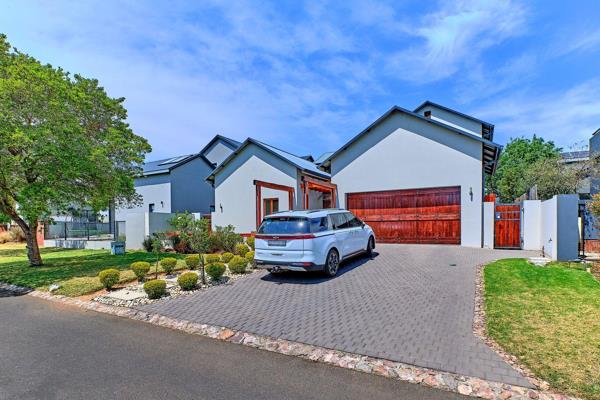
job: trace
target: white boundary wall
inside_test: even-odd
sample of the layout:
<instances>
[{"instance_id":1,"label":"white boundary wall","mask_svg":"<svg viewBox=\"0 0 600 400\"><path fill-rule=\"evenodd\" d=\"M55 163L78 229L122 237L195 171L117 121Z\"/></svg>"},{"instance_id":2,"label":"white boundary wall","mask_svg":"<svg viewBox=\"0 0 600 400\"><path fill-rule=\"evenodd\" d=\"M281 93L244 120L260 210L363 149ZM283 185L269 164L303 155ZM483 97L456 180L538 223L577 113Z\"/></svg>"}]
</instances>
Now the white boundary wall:
<instances>
[{"instance_id":1,"label":"white boundary wall","mask_svg":"<svg viewBox=\"0 0 600 400\"><path fill-rule=\"evenodd\" d=\"M126 249L142 249L144 245L142 245L144 238L156 232L163 232L172 229L168 221L177 214L171 213L152 213L144 212L142 213L129 213L126 217Z\"/></svg>"},{"instance_id":2,"label":"white boundary wall","mask_svg":"<svg viewBox=\"0 0 600 400\"><path fill-rule=\"evenodd\" d=\"M494 210L494 202L484 202L483 205L484 208L483 213L483 234L484 238L483 243L483 247L493 249L494 247L494 225L495 221Z\"/></svg>"}]
</instances>

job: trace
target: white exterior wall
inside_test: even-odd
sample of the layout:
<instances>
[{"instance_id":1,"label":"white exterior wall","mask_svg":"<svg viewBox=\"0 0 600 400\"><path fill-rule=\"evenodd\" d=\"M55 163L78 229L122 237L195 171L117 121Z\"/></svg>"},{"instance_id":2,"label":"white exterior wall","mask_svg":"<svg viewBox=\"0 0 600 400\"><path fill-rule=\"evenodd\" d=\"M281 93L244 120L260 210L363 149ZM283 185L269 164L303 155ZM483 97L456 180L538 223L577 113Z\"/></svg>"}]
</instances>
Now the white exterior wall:
<instances>
[{"instance_id":1,"label":"white exterior wall","mask_svg":"<svg viewBox=\"0 0 600 400\"><path fill-rule=\"evenodd\" d=\"M464 130L475 135L482 136L482 127L481 123L472 120L436 107L434 106L427 106L418 112L423 116L425 111L431 111L431 118L438 121L453 127Z\"/></svg>"},{"instance_id":2,"label":"white exterior wall","mask_svg":"<svg viewBox=\"0 0 600 400\"><path fill-rule=\"evenodd\" d=\"M219 164L227 158L233 151L227 146L218 140L212 147L205 152L205 156L210 162L215 164Z\"/></svg>"},{"instance_id":3,"label":"white exterior wall","mask_svg":"<svg viewBox=\"0 0 600 400\"><path fill-rule=\"evenodd\" d=\"M494 236L495 214L495 202L484 202L484 214L483 218L484 232L484 247L490 249L494 248Z\"/></svg>"},{"instance_id":4,"label":"white exterior wall","mask_svg":"<svg viewBox=\"0 0 600 400\"><path fill-rule=\"evenodd\" d=\"M264 216L266 215L266 211L264 207L264 199L273 198L277 198L279 201L279 211L284 211L290 209L289 204L289 199L288 192L267 188L261 188L261 199L262 215Z\"/></svg>"},{"instance_id":5,"label":"white exterior wall","mask_svg":"<svg viewBox=\"0 0 600 400\"><path fill-rule=\"evenodd\" d=\"M343 152L333 159L331 167L332 182L338 185L338 202L340 207L345 208L345 198L347 193L387 190L461 186L461 242L462 246L482 247L482 144L474 140L417 119L409 115L396 113L352 144Z\"/></svg>"},{"instance_id":6,"label":"white exterior wall","mask_svg":"<svg viewBox=\"0 0 600 400\"><path fill-rule=\"evenodd\" d=\"M539 200L525 200L522 204L522 212L521 221L522 227L523 249L526 250L541 250L542 246L542 202Z\"/></svg>"},{"instance_id":7,"label":"white exterior wall","mask_svg":"<svg viewBox=\"0 0 600 400\"><path fill-rule=\"evenodd\" d=\"M177 214L171 213L159 213L140 212L136 213L130 213L127 215L126 226L126 249L142 249L143 247L142 243L145 238L150 235L157 232L165 232L172 229L172 228L168 221Z\"/></svg>"},{"instance_id":8,"label":"white exterior wall","mask_svg":"<svg viewBox=\"0 0 600 400\"><path fill-rule=\"evenodd\" d=\"M220 226L233 225L237 233L249 233L256 230L256 194L254 180L258 180L293 187L297 198L298 193L296 175L297 177L297 168L251 143L245 148L215 176L215 210L212 214L212 227ZM280 203L280 209L287 204L287 192L279 191ZM263 189L262 197L272 197L268 189Z\"/></svg>"},{"instance_id":9,"label":"white exterior wall","mask_svg":"<svg viewBox=\"0 0 600 400\"><path fill-rule=\"evenodd\" d=\"M134 213L148 212L149 208L149 204L155 204L154 212L161 213L171 213L171 183L162 183L160 184L136 186L136 192L142 196L142 203L138 206L131 208L123 208L116 210L116 221L127 221L127 214Z\"/></svg>"}]
</instances>

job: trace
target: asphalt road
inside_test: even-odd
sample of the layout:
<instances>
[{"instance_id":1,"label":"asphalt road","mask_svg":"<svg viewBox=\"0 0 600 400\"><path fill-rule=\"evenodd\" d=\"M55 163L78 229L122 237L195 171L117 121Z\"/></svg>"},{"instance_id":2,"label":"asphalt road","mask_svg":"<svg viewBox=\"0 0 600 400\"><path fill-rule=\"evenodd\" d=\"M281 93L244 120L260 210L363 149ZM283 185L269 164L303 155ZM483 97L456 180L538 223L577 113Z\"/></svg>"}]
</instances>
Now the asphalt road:
<instances>
[{"instance_id":1,"label":"asphalt road","mask_svg":"<svg viewBox=\"0 0 600 400\"><path fill-rule=\"evenodd\" d=\"M53 303L27 296L13 297L0 294L0 399L283 399L459 399L463 396L286 356L179 332L138 322Z\"/></svg>"}]
</instances>

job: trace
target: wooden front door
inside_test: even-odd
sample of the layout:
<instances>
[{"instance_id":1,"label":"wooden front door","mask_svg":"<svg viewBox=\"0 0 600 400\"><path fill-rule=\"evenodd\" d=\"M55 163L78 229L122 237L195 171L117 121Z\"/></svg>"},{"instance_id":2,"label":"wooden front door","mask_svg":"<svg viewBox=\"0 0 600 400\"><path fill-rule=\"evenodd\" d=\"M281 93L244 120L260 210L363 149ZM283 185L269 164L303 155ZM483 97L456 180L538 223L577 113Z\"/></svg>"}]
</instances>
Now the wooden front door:
<instances>
[{"instance_id":1,"label":"wooden front door","mask_svg":"<svg viewBox=\"0 0 600 400\"><path fill-rule=\"evenodd\" d=\"M460 187L445 187L441 188L415 189L356 193L347 194L347 208L361 219L372 227L379 242L396 243L460 244L461 230L461 202Z\"/></svg>"},{"instance_id":2,"label":"wooden front door","mask_svg":"<svg viewBox=\"0 0 600 400\"><path fill-rule=\"evenodd\" d=\"M495 204L495 211L494 236L494 247L502 249L520 249L521 247L520 227L521 221L521 208L520 204Z\"/></svg>"}]
</instances>

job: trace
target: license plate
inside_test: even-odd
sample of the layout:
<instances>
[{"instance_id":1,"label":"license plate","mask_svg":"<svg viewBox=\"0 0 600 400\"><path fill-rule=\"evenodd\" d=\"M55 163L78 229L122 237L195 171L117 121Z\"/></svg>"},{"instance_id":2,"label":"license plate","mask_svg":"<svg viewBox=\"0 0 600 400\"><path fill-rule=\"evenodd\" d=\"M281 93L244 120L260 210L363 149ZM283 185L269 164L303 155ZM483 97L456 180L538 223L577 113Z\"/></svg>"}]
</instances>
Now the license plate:
<instances>
[{"instance_id":1,"label":"license plate","mask_svg":"<svg viewBox=\"0 0 600 400\"><path fill-rule=\"evenodd\" d=\"M286 241L284 240L268 240L268 245L270 246L281 247L285 247L286 245Z\"/></svg>"}]
</instances>

